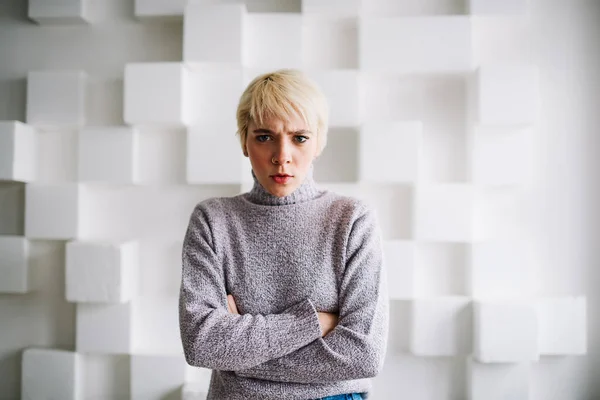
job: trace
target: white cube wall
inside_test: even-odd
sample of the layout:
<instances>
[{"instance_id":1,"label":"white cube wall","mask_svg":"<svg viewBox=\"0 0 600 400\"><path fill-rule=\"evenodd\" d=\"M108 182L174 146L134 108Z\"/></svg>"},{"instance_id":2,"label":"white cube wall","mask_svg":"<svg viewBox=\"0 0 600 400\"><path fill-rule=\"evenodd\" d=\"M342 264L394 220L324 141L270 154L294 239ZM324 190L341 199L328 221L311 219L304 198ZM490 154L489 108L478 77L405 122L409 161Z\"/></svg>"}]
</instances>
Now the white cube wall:
<instances>
[{"instance_id":1,"label":"white cube wall","mask_svg":"<svg viewBox=\"0 0 600 400\"><path fill-rule=\"evenodd\" d=\"M587 353L587 305L585 297L566 297L564 298L541 298L537 300L537 307L539 326L539 348L540 354L547 355L582 355Z\"/></svg>"},{"instance_id":2,"label":"white cube wall","mask_svg":"<svg viewBox=\"0 0 600 400\"><path fill-rule=\"evenodd\" d=\"M30 126L17 121L0 121L0 180L12 181L29 182L35 180L36 176L36 131Z\"/></svg>"},{"instance_id":3,"label":"white cube wall","mask_svg":"<svg viewBox=\"0 0 600 400\"><path fill-rule=\"evenodd\" d=\"M58 184L45 184L31 183L26 186L25 201L25 236L34 239L47 239L68 240L82 237L89 233L90 215L87 209L89 201L88 190L83 185L70 183Z\"/></svg>"},{"instance_id":4,"label":"white cube wall","mask_svg":"<svg viewBox=\"0 0 600 400\"><path fill-rule=\"evenodd\" d=\"M78 144L78 173L80 182L97 182L121 184L132 184L139 183L138 161L139 135L136 129L124 127L90 127L81 129Z\"/></svg>"},{"instance_id":5,"label":"white cube wall","mask_svg":"<svg viewBox=\"0 0 600 400\"><path fill-rule=\"evenodd\" d=\"M184 19L184 40L183 59L186 63L195 62L208 62L242 64L243 60L243 41L247 7L243 4L221 4L191 3L185 8Z\"/></svg>"},{"instance_id":6,"label":"white cube wall","mask_svg":"<svg viewBox=\"0 0 600 400\"><path fill-rule=\"evenodd\" d=\"M178 297L174 296L140 296L132 301L134 318L133 327L134 337L135 339L133 351L134 354L144 354L151 355L155 354L168 355L176 355L183 354L183 350L179 328L178 309Z\"/></svg>"},{"instance_id":7,"label":"white cube wall","mask_svg":"<svg viewBox=\"0 0 600 400\"><path fill-rule=\"evenodd\" d=\"M30 290L29 277L29 242L25 237L17 236L3 236L0 236L0 277L0 293L25 293Z\"/></svg>"},{"instance_id":8,"label":"white cube wall","mask_svg":"<svg viewBox=\"0 0 600 400\"><path fill-rule=\"evenodd\" d=\"M100 304L78 303L76 307L76 351L80 353L125 354L132 354L134 343L133 327L132 302L121 304Z\"/></svg>"},{"instance_id":9,"label":"white cube wall","mask_svg":"<svg viewBox=\"0 0 600 400\"><path fill-rule=\"evenodd\" d=\"M522 15L527 13L529 0L506 0L501 2L493 0L469 0L469 10L470 14L475 15Z\"/></svg>"},{"instance_id":10,"label":"white cube wall","mask_svg":"<svg viewBox=\"0 0 600 400\"><path fill-rule=\"evenodd\" d=\"M193 68L189 75L190 107L191 115L189 124L191 129L198 124L211 123L226 123L233 124L233 133L237 130L235 115L235 111L238 105L239 99L244 89L244 74L241 67L236 67L217 65L198 65ZM224 136L228 132L223 132Z\"/></svg>"},{"instance_id":11,"label":"white cube wall","mask_svg":"<svg viewBox=\"0 0 600 400\"><path fill-rule=\"evenodd\" d=\"M471 42L471 25L468 17L460 16L438 16L434 17L387 17L383 18L369 17L362 17L359 22L359 65L361 69L368 71L404 73L466 73L473 69Z\"/></svg>"},{"instance_id":12,"label":"white cube wall","mask_svg":"<svg viewBox=\"0 0 600 400\"><path fill-rule=\"evenodd\" d=\"M85 89L87 74L81 71L59 71L32 71L28 73L27 82L27 95L26 122L31 125L45 129L64 128L76 128L85 124Z\"/></svg>"},{"instance_id":13,"label":"white cube wall","mask_svg":"<svg viewBox=\"0 0 600 400\"><path fill-rule=\"evenodd\" d=\"M172 396L174 392L180 389L184 383L186 368L186 363L183 356L137 355L132 355L130 360L131 386L131 400L160 400Z\"/></svg>"},{"instance_id":14,"label":"white cube wall","mask_svg":"<svg viewBox=\"0 0 600 400\"><path fill-rule=\"evenodd\" d=\"M193 387L196 392L208 392L212 373L211 369L193 366L186 363L185 381L188 383L193 383L194 385L189 387L191 388Z\"/></svg>"},{"instance_id":15,"label":"white cube wall","mask_svg":"<svg viewBox=\"0 0 600 400\"><path fill-rule=\"evenodd\" d=\"M181 400L206 400L208 395L208 390L206 390L201 387L202 385L192 382L191 383L187 383L183 385L181 396Z\"/></svg>"},{"instance_id":16,"label":"white cube wall","mask_svg":"<svg viewBox=\"0 0 600 400\"><path fill-rule=\"evenodd\" d=\"M76 400L83 400L83 377L81 355L72 352L56 349L30 348L23 351L22 360L21 395L23 399L53 399Z\"/></svg>"},{"instance_id":17,"label":"white cube wall","mask_svg":"<svg viewBox=\"0 0 600 400\"><path fill-rule=\"evenodd\" d=\"M302 58L302 16L291 13L248 13L246 20L244 39L244 65L253 68L267 68L271 69L286 68L299 68L303 67Z\"/></svg>"},{"instance_id":18,"label":"white cube wall","mask_svg":"<svg viewBox=\"0 0 600 400\"><path fill-rule=\"evenodd\" d=\"M190 116L189 105L189 72L183 63L134 63L125 65L124 82L124 121L130 125L154 125L166 127L178 127L187 126Z\"/></svg>"},{"instance_id":19,"label":"white cube wall","mask_svg":"<svg viewBox=\"0 0 600 400\"><path fill-rule=\"evenodd\" d=\"M528 125L533 124L538 120L539 107L538 71L536 67L531 65L495 65L480 67L476 76L476 119L482 125Z\"/></svg>"},{"instance_id":20,"label":"white cube wall","mask_svg":"<svg viewBox=\"0 0 600 400\"><path fill-rule=\"evenodd\" d=\"M357 71L349 70L332 70L330 71L308 71L308 75L321 89L327 98L329 109L329 126L343 127L350 126L355 126L359 124L361 120L361 114L359 104L359 77Z\"/></svg>"},{"instance_id":21,"label":"white cube wall","mask_svg":"<svg viewBox=\"0 0 600 400\"><path fill-rule=\"evenodd\" d=\"M414 209L414 238L418 240L450 242L471 242L474 238L473 212L474 206L474 195L473 188L466 184L455 184L441 183L437 184L418 185L415 190Z\"/></svg>"},{"instance_id":22,"label":"white cube wall","mask_svg":"<svg viewBox=\"0 0 600 400\"><path fill-rule=\"evenodd\" d=\"M476 127L471 138L470 153L471 163L470 172L473 184L494 186L527 184L531 176L531 159L534 154L530 145L530 131L525 129L516 129L508 130L504 128Z\"/></svg>"},{"instance_id":23,"label":"white cube wall","mask_svg":"<svg viewBox=\"0 0 600 400\"><path fill-rule=\"evenodd\" d=\"M135 16L140 19L162 19L169 20L176 19L178 20L182 18L187 1L188 0L172 0L168 1L160 0L135 0L134 13Z\"/></svg>"},{"instance_id":24,"label":"white cube wall","mask_svg":"<svg viewBox=\"0 0 600 400\"><path fill-rule=\"evenodd\" d=\"M59 24L82 23L86 23L90 22L90 16L88 4L88 0L29 0L28 17L40 24Z\"/></svg>"},{"instance_id":25,"label":"white cube wall","mask_svg":"<svg viewBox=\"0 0 600 400\"><path fill-rule=\"evenodd\" d=\"M357 69L358 65L358 25L357 18L337 18L325 19L320 13L303 15L302 46L304 67L310 69ZM305 11L303 2L303 13ZM324 5L326 2L321 1Z\"/></svg>"},{"instance_id":26,"label":"white cube wall","mask_svg":"<svg viewBox=\"0 0 600 400\"><path fill-rule=\"evenodd\" d=\"M530 390L531 368L530 363L498 364L489 364L479 363L470 358L468 361L469 400L530 400Z\"/></svg>"},{"instance_id":27,"label":"white cube wall","mask_svg":"<svg viewBox=\"0 0 600 400\"><path fill-rule=\"evenodd\" d=\"M364 0L329 0L325 1L321 0L302 0L302 13L308 16L331 17L344 18L353 17L357 17L360 13L362 2Z\"/></svg>"},{"instance_id":28,"label":"white cube wall","mask_svg":"<svg viewBox=\"0 0 600 400\"><path fill-rule=\"evenodd\" d=\"M388 279L389 297L392 299L413 299L415 291L414 285L415 265L415 246L413 242L396 240L389 240L384 242L384 255Z\"/></svg>"},{"instance_id":29,"label":"white cube wall","mask_svg":"<svg viewBox=\"0 0 600 400\"><path fill-rule=\"evenodd\" d=\"M535 304L527 301L475 301L474 306L474 356L477 361L484 363L512 363L534 361L539 361L538 328L538 319Z\"/></svg>"},{"instance_id":30,"label":"white cube wall","mask_svg":"<svg viewBox=\"0 0 600 400\"><path fill-rule=\"evenodd\" d=\"M360 155L359 162L360 180L372 182L413 183L417 181L420 170L419 166L422 155L422 124L418 121L407 121L405 122L371 122L363 124L360 131L360 143L359 147Z\"/></svg>"},{"instance_id":31,"label":"white cube wall","mask_svg":"<svg viewBox=\"0 0 600 400\"><path fill-rule=\"evenodd\" d=\"M238 184L242 182L244 158L238 137L235 133L236 128L230 124L205 124L201 126L197 125L188 130L187 153L187 182L191 184L232 183Z\"/></svg>"},{"instance_id":32,"label":"white cube wall","mask_svg":"<svg viewBox=\"0 0 600 400\"><path fill-rule=\"evenodd\" d=\"M66 244L66 297L69 302L124 303L132 299L135 294L138 275L138 242L113 243L99 242L72 241Z\"/></svg>"},{"instance_id":33,"label":"white cube wall","mask_svg":"<svg viewBox=\"0 0 600 400\"><path fill-rule=\"evenodd\" d=\"M470 295L477 299L526 298L533 296L537 292L536 277L533 264L533 259L525 242L513 241L491 241L489 242L478 242L470 245L468 265L468 278Z\"/></svg>"},{"instance_id":34,"label":"white cube wall","mask_svg":"<svg viewBox=\"0 0 600 400\"><path fill-rule=\"evenodd\" d=\"M412 301L411 316L410 350L412 354L423 356L454 356L470 354L472 347L472 313L471 300L466 297L442 297L427 299L416 299Z\"/></svg>"}]
</instances>

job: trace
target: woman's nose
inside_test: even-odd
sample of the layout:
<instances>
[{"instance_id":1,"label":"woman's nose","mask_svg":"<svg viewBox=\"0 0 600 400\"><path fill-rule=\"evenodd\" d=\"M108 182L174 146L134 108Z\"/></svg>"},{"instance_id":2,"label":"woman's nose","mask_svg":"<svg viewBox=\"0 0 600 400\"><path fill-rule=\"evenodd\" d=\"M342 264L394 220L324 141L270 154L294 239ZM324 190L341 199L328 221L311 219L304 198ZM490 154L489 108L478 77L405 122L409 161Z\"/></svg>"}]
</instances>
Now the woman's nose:
<instances>
[{"instance_id":1,"label":"woman's nose","mask_svg":"<svg viewBox=\"0 0 600 400\"><path fill-rule=\"evenodd\" d=\"M275 164L282 164L291 163L292 159L291 150L287 144L283 143L278 146L278 147L275 153L272 158L272 162Z\"/></svg>"}]
</instances>

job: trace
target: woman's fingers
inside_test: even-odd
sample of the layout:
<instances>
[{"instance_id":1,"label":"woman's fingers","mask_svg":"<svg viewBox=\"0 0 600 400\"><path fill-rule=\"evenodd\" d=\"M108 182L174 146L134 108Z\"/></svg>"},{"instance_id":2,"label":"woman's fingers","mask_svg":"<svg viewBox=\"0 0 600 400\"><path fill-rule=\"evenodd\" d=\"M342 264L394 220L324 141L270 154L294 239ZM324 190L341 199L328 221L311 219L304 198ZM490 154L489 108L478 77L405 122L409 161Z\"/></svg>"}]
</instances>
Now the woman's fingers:
<instances>
[{"instance_id":1,"label":"woman's fingers","mask_svg":"<svg viewBox=\"0 0 600 400\"><path fill-rule=\"evenodd\" d=\"M228 295L227 297L228 301L228 309L230 313L239 314L238 310L233 297L232 295Z\"/></svg>"}]
</instances>

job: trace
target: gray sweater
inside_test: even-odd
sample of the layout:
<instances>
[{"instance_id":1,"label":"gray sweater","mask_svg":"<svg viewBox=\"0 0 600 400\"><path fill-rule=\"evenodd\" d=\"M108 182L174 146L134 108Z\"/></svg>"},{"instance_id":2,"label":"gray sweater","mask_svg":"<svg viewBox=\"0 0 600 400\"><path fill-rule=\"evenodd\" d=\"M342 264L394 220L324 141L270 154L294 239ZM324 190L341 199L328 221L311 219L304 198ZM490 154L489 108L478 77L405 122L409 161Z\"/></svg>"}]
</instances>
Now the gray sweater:
<instances>
[{"instance_id":1,"label":"gray sweater","mask_svg":"<svg viewBox=\"0 0 600 400\"><path fill-rule=\"evenodd\" d=\"M383 260L381 236L375 213L361 201L318 188L313 179L312 169L300 188L288 196L279 198L268 193L255 178L252 191L234 197L214 198L200 202L193 210L183 244L179 315L181 337L186 360L189 365L212 369L208 400L243 399L311 399L343 393L362 392L368 399L373 377L381 371L386 353L389 319L387 282ZM339 313L339 322L333 331L322 338L317 312ZM240 315L228 313L227 294L233 295Z\"/></svg>"}]
</instances>

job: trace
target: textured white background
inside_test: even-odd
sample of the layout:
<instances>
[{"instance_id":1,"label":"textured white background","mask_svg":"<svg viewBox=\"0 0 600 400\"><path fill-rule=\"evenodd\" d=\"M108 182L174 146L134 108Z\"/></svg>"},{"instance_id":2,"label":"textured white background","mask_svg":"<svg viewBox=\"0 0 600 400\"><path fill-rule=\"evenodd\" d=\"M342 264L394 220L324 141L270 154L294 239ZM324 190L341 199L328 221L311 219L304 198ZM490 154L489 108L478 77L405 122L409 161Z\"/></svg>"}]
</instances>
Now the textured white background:
<instances>
[{"instance_id":1,"label":"textured white background","mask_svg":"<svg viewBox=\"0 0 600 400\"><path fill-rule=\"evenodd\" d=\"M588 355L583 357L545 357L532 365L531 400L598 399L600 394L600 342L599 249L600 145L597 133L600 104L600 2L592 1L530 0L530 18L501 23L474 23L476 60L487 63L528 62L539 66L541 114L533 133L533 180L515 199L532 236L539 266L539 295L586 295L588 299ZM91 0L92 26L39 26L28 21L26 0L0 1L0 120L25 120L25 77L29 70L82 69L88 73L86 116L88 125L123 125L123 72L125 63L182 60L183 31L181 23L141 23L133 19L133 1ZM239 186L185 185L186 131L145 128L140 139L140 177L144 187L94 187L94 214L104 216L94 230L94 239L140 238L142 295L154 298L173 295L179 283L179 245L189 213L196 202L208 196L237 194ZM22 349L35 346L74 350L76 341L75 304L66 301L64 283L65 246L62 241L32 241L32 279L39 292L23 295L0 294L0 399L14 399L20 391ZM465 181L464 144L466 93L463 79L454 77L425 78L409 77L391 81L375 76L367 78L365 117L373 118L420 118L432 128L424 137L423 178L433 181ZM379 399L466 399L467 360L463 357L431 358L406 355L409 301L393 301L390 349L383 374L375 380L375 396ZM60 130L43 134L40 180L57 182L76 180L76 131ZM129 357L88 355L85 360L86 393L113 399L128 391ZM448 255L445 273L457 280L443 279L433 271L421 272L416 289L433 296L464 294L461 266L462 245L442 244L423 245L422 255ZM371 188L368 194L385 216L383 226L387 239L410 239L409 224L394 222L408 219L409 186L389 185ZM333 167L332 155L354 154L358 138L349 128L334 128L329 142L330 159L325 155L317 169L317 181L354 182L355 157L342 158L340 166ZM0 234L23 235L24 184L0 182ZM394 10L414 14L465 10L461 1L423 1L419 7ZM394 109L382 98L395 87L406 90L393 99ZM139 351L154 340L147 335ZM319 58L310 52L308 58L317 63ZM503 221L493 221L500 230ZM423 101L412 101L416 93Z\"/></svg>"}]
</instances>

